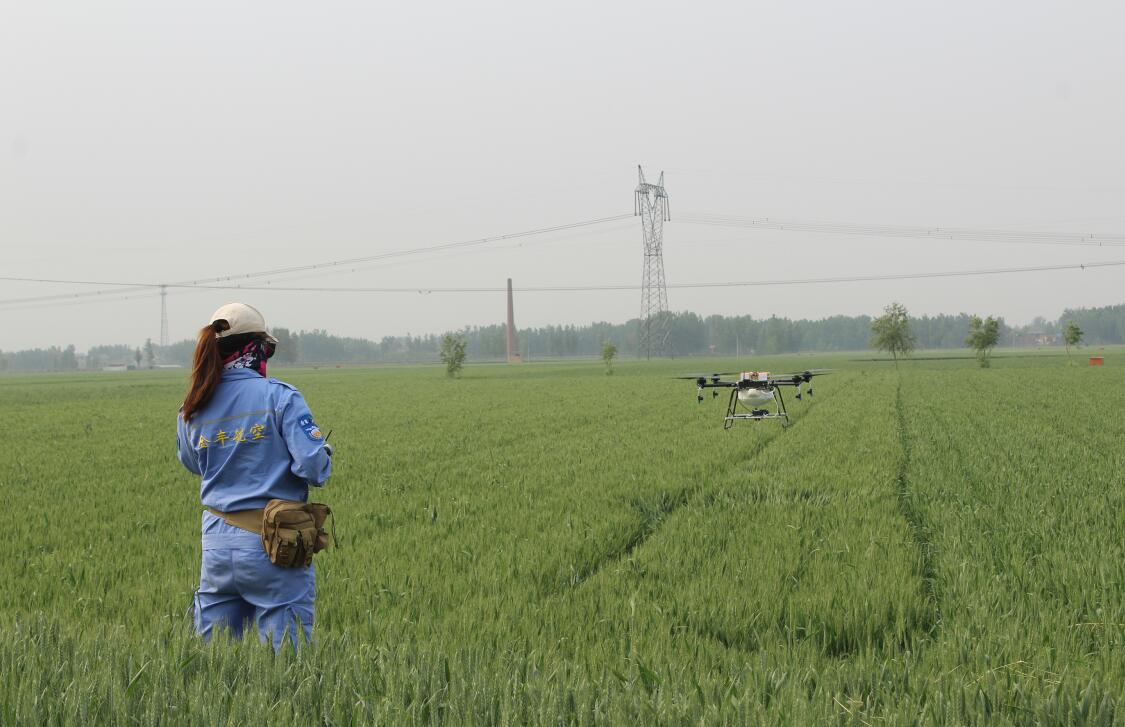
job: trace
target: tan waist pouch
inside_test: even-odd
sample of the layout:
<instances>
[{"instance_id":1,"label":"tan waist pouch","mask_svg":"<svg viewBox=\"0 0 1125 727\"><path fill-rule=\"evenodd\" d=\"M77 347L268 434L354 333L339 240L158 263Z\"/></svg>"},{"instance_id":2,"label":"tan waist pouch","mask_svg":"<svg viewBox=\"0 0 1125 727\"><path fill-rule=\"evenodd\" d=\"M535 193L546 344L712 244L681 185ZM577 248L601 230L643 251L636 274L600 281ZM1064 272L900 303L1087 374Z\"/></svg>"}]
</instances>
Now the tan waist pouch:
<instances>
[{"instance_id":1,"label":"tan waist pouch","mask_svg":"<svg viewBox=\"0 0 1125 727\"><path fill-rule=\"evenodd\" d=\"M313 555L329 547L329 534L323 527L332 513L329 506L319 503L307 503L274 499L269 501L264 509L224 513L208 507L208 510L233 526L261 535L263 546L271 562L282 567L306 567L311 564ZM335 521L333 517L332 541L335 541Z\"/></svg>"}]
</instances>

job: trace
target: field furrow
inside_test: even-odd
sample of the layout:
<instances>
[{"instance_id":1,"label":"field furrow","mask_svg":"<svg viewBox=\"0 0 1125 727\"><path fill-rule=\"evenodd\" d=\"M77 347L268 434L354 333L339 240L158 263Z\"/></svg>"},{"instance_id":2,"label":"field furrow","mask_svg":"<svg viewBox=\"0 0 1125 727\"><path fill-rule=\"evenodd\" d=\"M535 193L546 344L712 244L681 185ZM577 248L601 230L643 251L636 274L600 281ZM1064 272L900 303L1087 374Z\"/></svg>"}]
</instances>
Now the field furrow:
<instances>
[{"instance_id":1,"label":"field furrow","mask_svg":"<svg viewBox=\"0 0 1125 727\"><path fill-rule=\"evenodd\" d=\"M1004 358L985 371L955 359L878 363L806 358L761 361L773 371L835 365L845 369L818 382L816 401L792 402L793 426L746 422L722 431L723 399L695 404L690 383L670 378L688 368L731 368L720 361L623 363L611 377L594 364L470 368L455 382L431 368L284 372L305 394L338 448L334 479L315 496L338 512L342 547L318 556L317 645L279 658L253 641L200 643L184 613L199 577L198 484L174 462L172 424L183 382L172 374L0 378L0 476L22 514L10 523L19 556L0 562L0 724L140 723L229 724L233 723L478 725L751 724L1115 724L1121 722L1125 679L1125 369L1071 367L1061 358Z\"/></svg>"},{"instance_id":2,"label":"field furrow","mask_svg":"<svg viewBox=\"0 0 1125 727\"><path fill-rule=\"evenodd\" d=\"M801 436L791 432L815 407L811 402L803 406L793 407L789 429L783 429L775 423L747 422L723 435L704 455L713 457L713 466L704 478L683 483L681 488L673 492L661 491L653 498L645 499L633 497L629 504L641 519L634 529L619 534L610 542L618 544L598 554L594 560L582 563L572 571L574 575L567 586L579 586L601 570L627 557L657 534L664 525L677 511L702 493L706 493L733 470L751 466L768 450L768 445L781 436ZM837 389L830 389L827 393L820 395L817 401L831 398ZM839 385L846 386L848 379L844 376ZM731 453L725 452L726 448L731 448Z\"/></svg>"},{"instance_id":3,"label":"field furrow","mask_svg":"<svg viewBox=\"0 0 1125 727\"><path fill-rule=\"evenodd\" d=\"M930 625L933 629L941 626L941 599L937 584L938 580L932 529L925 519L910 482L913 443L906 419L901 377L895 388L895 421L901 449L901 457L896 476L896 492L899 511L910 527L911 537L918 551L922 582L932 614Z\"/></svg>"},{"instance_id":4,"label":"field furrow","mask_svg":"<svg viewBox=\"0 0 1125 727\"><path fill-rule=\"evenodd\" d=\"M1121 538L1112 534L1125 519L1120 448L1081 415L1107 394L1125 404L1120 392L1091 391L1078 384L1088 373L1066 369L1048 374L1025 374L1017 384L1000 372L980 372L971 377L954 374L909 377L904 385L905 412L914 444L910 475L921 515L931 526L936 577L943 601L943 630L930 658L948 666L933 713L957 721L968 719L980 703L988 703L1007 720L1056 722L1113 723L1120 710L1120 684L1125 675L1125 661L1121 657L1125 560ZM1052 397L1028 398L1025 391L1051 391L1068 390L1074 416L1062 418Z\"/></svg>"}]
</instances>

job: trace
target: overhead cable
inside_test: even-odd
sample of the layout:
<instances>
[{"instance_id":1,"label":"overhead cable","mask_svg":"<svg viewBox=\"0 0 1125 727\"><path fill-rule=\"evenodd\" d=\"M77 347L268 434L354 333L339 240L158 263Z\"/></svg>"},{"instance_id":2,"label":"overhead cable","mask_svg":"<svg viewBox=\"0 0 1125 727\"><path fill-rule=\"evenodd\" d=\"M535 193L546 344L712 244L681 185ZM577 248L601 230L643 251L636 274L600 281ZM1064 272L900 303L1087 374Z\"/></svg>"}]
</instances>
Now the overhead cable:
<instances>
[{"instance_id":1,"label":"overhead cable","mask_svg":"<svg viewBox=\"0 0 1125 727\"><path fill-rule=\"evenodd\" d=\"M840 276L739 281L669 283L668 288L687 289L780 286L961 277L1071 270L1083 270L1110 267L1125 266L1125 260L1099 262L947 271ZM402 287L350 287L227 285L209 285L185 286L197 289L270 291L276 292L359 293L402 293L419 294L442 293L499 293L507 291L507 287L428 287L424 286ZM634 284L614 285L558 285L513 287L513 292L568 292L633 291L640 290L641 286Z\"/></svg>"},{"instance_id":2,"label":"overhead cable","mask_svg":"<svg viewBox=\"0 0 1125 727\"><path fill-rule=\"evenodd\" d=\"M210 283L223 283L236 280L245 280L315 270L322 270L428 253L480 246L519 238L546 234L630 219L634 215L627 213L618 215L551 226L469 240L437 244L418 248L411 248L357 257L211 278L161 283L141 283L83 280L66 280L43 278L3 276L0 281L46 283L57 283L81 285L99 285L107 287L152 288L182 288L201 287ZM0 300L1 305L57 301L124 294L118 290L97 290Z\"/></svg>"},{"instance_id":3,"label":"overhead cable","mask_svg":"<svg viewBox=\"0 0 1125 727\"><path fill-rule=\"evenodd\" d=\"M165 283L127 281L81 280L0 276L0 281L9 281L102 286L113 289L0 300L0 308L15 309L41 307L35 304L60 305L127 299L145 293L152 295L160 288L184 290L249 290L287 292L357 293L496 293L507 289L498 287L332 287L241 284L236 281L353 265L425 253L478 246L501 241L623 220L633 215L619 215L477 239L388 252L366 256L213 278ZM712 215L689 214L677 220L694 224L769 230L793 230L839 234L969 240L991 242L1101 246L1125 246L1125 236L1078 233L1041 233L965 228L933 228L785 220L770 218L759 219ZM666 285L677 289L799 285L972 276L1085 269L1125 265L1125 261L896 274L880 274L794 279L683 283ZM637 291L641 285L564 285L514 288L520 292Z\"/></svg>"},{"instance_id":4,"label":"overhead cable","mask_svg":"<svg viewBox=\"0 0 1125 727\"><path fill-rule=\"evenodd\" d=\"M839 234L859 236L972 241L993 243L1107 247L1125 246L1125 235L1066 232L1051 232L955 227L928 227L801 220L768 217L752 218L704 213L687 213L676 218L674 222L710 226L777 231L794 231L827 234Z\"/></svg>"}]
</instances>

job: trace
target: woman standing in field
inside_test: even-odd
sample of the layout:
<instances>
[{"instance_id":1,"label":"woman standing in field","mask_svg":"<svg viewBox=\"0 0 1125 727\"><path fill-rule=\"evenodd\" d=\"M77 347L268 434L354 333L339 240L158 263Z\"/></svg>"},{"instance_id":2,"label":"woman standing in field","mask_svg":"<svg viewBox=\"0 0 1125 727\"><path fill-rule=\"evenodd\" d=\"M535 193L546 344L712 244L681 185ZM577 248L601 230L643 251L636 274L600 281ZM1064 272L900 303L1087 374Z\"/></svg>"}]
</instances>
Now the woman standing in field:
<instances>
[{"instance_id":1,"label":"woman standing in field","mask_svg":"<svg viewBox=\"0 0 1125 727\"><path fill-rule=\"evenodd\" d=\"M268 333L262 313L247 304L232 303L219 308L199 334L188 391L177 421L178 458L189 471L201 476L202 526L202 563L200 585L194 597L194 619L197 632L208 640L216 625L225 625L233 636L240 637L249 621L255 623L262 642L269 640L277 650L287 634L297 645L296 623L300 624L307 640L311 633L316 589L314 571L303 549L293 568L275 564L282 561L263 547L263 509L274 500L300 509L307 500L309 485L321 486L330 475L332 449L323 438L301 394L294 387L266 376L267 361L273 354L278 340Z\"/></svg>"}]
</instances>

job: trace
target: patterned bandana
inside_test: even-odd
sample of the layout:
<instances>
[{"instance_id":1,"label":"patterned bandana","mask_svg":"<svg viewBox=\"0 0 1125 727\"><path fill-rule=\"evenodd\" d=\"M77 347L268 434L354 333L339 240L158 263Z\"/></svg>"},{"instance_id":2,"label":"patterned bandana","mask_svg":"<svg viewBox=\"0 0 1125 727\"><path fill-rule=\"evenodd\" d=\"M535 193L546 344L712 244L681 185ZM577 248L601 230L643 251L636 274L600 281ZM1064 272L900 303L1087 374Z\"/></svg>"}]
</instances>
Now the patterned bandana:
<instances>
[{"instance_id":1,"label":"patterned bandana","mask_svg":"<svg viewBox=\"0 0 1125 727\"><path fill-rule=\"evenodd\" d=\"M250 369L265 377L267 369L267 361L273 354L273 345L259 339L254 339L249 342L239 351L230 354L223 358L224 370L243 369Z\"/></svg>"}]
</instances>

